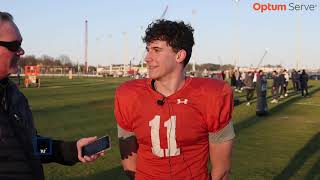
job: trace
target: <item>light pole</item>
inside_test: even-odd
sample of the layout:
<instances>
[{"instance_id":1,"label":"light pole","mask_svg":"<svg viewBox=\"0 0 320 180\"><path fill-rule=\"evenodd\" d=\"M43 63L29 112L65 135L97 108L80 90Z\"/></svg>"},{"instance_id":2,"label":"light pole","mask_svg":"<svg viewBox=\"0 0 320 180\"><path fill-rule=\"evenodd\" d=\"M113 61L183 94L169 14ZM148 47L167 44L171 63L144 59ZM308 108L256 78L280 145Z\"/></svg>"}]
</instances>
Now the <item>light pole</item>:
<instances>
[{"instance_id":1,"label":"light pole","mask_svg":"<svg viewBox=\"0 0 320 180\"><path fill-rule=\"evenodd\" d=\"M127 32L122 32L122 33L124 40L124 51L123 55L124 55L123 59L124 63L123 72L125 75L126 71L126 65L128 58L129 60L128 55L128 49L127 45L128 47Z\"/></svg>"},{"instance_id":2,"label":"light pole","mask_svg":"<svg viewBox=\"0 0 320 180\"><path fill-rule=\"evenodd\" d=\"M239 60L239 50L240 46L239 29L239 0L234 0L236 8L235 21L234 36L235 36L234 51L234 65L236 69L237 64L238 66Z\"/></svg>"},{"instance_id":3,"label":"light pole","mask_svg":"<svg viewBox=\"0 0 320 180\"><path fill-rule=\"evenodd\" d=\"M110 63L111 66L112 62L111 64L112 60L112 54L113 52L112 43L113 45L112 40L112 34L108 34L108 37L109 43L106 44L109 44L109 51L108 60Z\"/></svg>"},{"instance_id":4,"label":"light pole","mask_svg":"<svg viewBox=\"0 0 320 180\"><path fill-rule=\"evenodd\" d=\"M84 55L85 64L84 69L84 74L88 74L88 61L87 63L88 57L88 52L87 54L88 46L88 22L89 21L85 20L85 47L84 52L85 50Z\"/></svg>"},{"instance_id":5,"label":"light pole","mask_svg":"<svg viewBox=\"0 0 320 180\"><path fill-rule=\"evenodd\" d=\"M302 60L301 53L301 11L297 11L299 12L296 12L296 69L298 70L300 68L301 64L301 58ZM300 0L296 0L298 5L299 3L300 5Z\"/></svg>"}]
</instances>

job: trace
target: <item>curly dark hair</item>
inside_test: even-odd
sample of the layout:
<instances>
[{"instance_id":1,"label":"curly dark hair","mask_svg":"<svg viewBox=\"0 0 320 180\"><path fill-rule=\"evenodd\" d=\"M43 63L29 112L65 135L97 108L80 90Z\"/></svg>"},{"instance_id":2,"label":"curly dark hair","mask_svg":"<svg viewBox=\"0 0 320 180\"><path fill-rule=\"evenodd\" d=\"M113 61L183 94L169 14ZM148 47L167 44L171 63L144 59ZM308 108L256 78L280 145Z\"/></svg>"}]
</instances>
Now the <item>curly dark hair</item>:
<instances>
[{"instance_id":1,"label":"curly dark hair","mask_svg":"<svg viewBox=\"0 0 320 180\"><path fill-rule=\"evenodd\" d=\"M157 40L166 41L173 49L173 50L177 52L182 49L186 51L186 57L184 61L183 62L185 67L187 65L190 59L192 52L192 48L194 44L194 40L193 35L194 29L188 24L186 24L182 21L173 21L161 19L159 19L149 24L148 27L145 32L145 37L142 38L143 42L147 44L151 43L153 41Z\"/></svg>"}]
</instances>

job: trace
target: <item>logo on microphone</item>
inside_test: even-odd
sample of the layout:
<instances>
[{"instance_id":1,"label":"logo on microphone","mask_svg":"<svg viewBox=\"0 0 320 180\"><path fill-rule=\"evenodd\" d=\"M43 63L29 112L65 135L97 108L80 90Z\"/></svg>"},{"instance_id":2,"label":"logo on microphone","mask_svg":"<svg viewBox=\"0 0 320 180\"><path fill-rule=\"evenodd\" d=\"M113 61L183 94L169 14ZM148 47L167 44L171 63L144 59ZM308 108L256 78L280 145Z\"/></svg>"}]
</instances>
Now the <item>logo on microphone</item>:
<instances>
[{"instance_id":1,"label":"logo on microphone","mask_svg":"<svg viewBox=\"0 0 320 180\"><path fill-rule=\"evenodd\" d=\"M187 104L188 103L188 99L182 99L184 100L180 99L177 99L177 104Z\"/></svg>"}]
</instances>

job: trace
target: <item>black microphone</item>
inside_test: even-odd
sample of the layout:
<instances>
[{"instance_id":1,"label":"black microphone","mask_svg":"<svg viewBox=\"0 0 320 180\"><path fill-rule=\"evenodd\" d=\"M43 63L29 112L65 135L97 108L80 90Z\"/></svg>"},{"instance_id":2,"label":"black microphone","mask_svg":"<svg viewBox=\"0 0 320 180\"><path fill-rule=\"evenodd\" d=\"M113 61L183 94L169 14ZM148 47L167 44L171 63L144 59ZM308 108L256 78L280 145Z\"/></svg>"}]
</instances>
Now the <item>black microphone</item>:
<instances>
[{"instance_id":1,"label":"black microphone","mask_svg":"<svg viewBox=\"0 0 320 180\"><path fill-rule=\"evenodd\" d=\"M163 106L165 102L165 97L162 98L164 99L161 99L157 100L157 104L161 106Z\"/></svg>"}]
</instances>

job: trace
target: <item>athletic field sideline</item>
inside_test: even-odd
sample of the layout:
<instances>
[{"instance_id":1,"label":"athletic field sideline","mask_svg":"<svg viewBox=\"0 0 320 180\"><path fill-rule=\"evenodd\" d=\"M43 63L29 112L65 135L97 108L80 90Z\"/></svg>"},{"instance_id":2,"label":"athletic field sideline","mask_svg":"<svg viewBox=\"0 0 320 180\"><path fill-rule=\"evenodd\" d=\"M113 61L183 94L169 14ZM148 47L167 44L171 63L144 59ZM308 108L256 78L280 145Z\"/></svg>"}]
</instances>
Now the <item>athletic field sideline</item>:
<instances>
[{"instance_id":1,"label":"athletic field sideline","mask_svg":"<svg viewBox=\"0 0 320 180\"><path fill-rule=\"evenodd\" d=\"M311 98L302 98L300 94L291 94L277 104L269 104L270 115L266 117L255 117L255 103L248 106L243 103L235 107L233 117L235 129L237 135L234 147L232 171L230 179L258 179L277 179L281 180L292 179L320 179L320 86L320 81L309 81ZM41 78L41 88L21 88L28 98L34 115L35 123L39 133L44 136L70 140L89 136L109 134L112 139L112 149L102 158L93 163L85 164L78 164L72 167L68 167L56 164L49 164L44 166L46 179L91 180L101 179L120 180L127 180L121 168L118 145L116 125L113 114L113 100L115 88L121 83L129 79L119 78L77 78L70 80L63 78ZM246 94L234 93L243 102Z\"/></svg>"}]
</instances>

